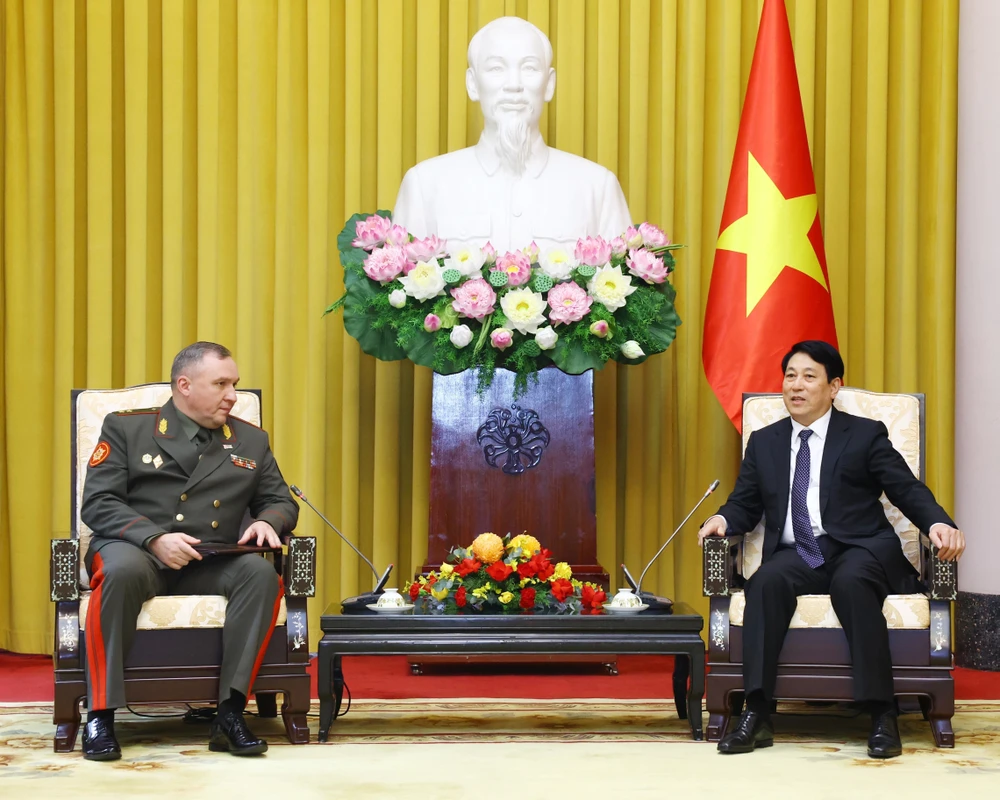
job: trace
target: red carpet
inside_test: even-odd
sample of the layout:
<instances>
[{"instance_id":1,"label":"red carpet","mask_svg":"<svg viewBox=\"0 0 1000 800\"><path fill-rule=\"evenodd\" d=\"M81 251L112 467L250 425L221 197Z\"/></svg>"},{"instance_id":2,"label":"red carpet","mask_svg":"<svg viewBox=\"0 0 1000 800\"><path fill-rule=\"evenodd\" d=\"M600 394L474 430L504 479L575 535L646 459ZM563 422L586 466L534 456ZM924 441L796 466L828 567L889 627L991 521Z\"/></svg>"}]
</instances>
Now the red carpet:
<instances>
[{"instance_id":1,"label":"red carpet","mask_svg":"<svg viewBox=\"0 0 1000 800\"><path fill-rule=\"evenodd\" d=\"M352 656L343 658L345 679L354 698L387 699L433 697L511 697L549 699L568 698L668 698L673 697L671 683L672 658L663 656L622 656L618 658L619 676L610 676L595 665L561 666L556 667L516 664L489 669L479 665L469 668L441 667L420 677L412 675L404 656ZM20 655L0 651L0 702L51 702L53 698L52 663L49 656ZM977 700L1000 700L1000 673L955 668L956 699ZM314 697L316 697L316 659L311 664Z\"/></svg>"}]
</instances>

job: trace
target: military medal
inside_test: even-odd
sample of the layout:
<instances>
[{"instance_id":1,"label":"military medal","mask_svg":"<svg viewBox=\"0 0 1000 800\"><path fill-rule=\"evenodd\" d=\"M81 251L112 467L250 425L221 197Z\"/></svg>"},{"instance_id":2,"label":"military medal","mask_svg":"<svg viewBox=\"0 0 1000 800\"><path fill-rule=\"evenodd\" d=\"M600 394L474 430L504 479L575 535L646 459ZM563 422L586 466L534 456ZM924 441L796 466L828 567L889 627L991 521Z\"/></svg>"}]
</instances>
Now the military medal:
<instances>
[{"instance_id":1,"label":"military medal","mask_svg":"<svg viewBox=\"0 0 1000 800\"><path fill-rule=\"evenodd\" d=\"M153 455L147 453L142 456L142 462L145 464L149 464L153 462Z\"/></svg>"},{"instance_id":2,"label":"military medal","mask_svg":"<svg viewBox=\"0 0 1000 800\"><path fill-rule=\"evenodd\" d=\"M241 457L231 453L230 457L235 466L250 470L256 470L256 462L251 459Z\"/></svg>"},{"instance_id":3,"label":"military medal","mask_svg":"<svg viewBox=\"0 0 1000 800\"><path fill-rule=\"evenodd\" d=\"M158 454L151 460L157 470L163 465L163 458Z\"/></svg>"}]
</instances>

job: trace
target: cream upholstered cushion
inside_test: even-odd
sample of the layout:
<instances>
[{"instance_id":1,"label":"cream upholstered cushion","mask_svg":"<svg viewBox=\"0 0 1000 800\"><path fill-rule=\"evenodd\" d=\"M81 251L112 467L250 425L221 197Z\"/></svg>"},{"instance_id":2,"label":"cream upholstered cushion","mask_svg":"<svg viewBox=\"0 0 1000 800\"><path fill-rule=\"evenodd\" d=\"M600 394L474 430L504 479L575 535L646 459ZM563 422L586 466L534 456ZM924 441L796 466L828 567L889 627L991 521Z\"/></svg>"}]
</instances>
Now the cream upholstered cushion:
<instances>
[{"instance_id":1,"label":"cream upholstered cushion","mask_svg":"<svg viewBox=\"0 0 1000 800\"><path fill-rule=\"evenodd\" d=\"M840 411L882 421L887 427L890 440L895 448L901 453L915 475L919 478L921 463L920 440L920 406L918 397L907 394L877 393L844 386L837 394L835 405ZM743 406L743 448L744 452L751 433L787 416L787 412L781 394L752 396L746 399ZM883 495L881 499L889 520L900 539L903 552L914 567L919 569L919 533L914 525ZM761 565L764 525L762 520L755 529L744 537L742 574L748 578Z\"/></svg>"},{"instance_id":2,"label":"cream upholstered cushion","mask_svg":"<svg viewBox=\"0 0 1000 800\"><path fill-rule=\"evenodd\" d=\"M104 419L110 412L143 409L163 406L171 397L170 383L153 383L113 390L84 390L76 397L75 470L75 484L73 488L75 496L75 522L80 542L81 584L83 588L89 588L89 579L84 566L84 560L92 533L79 517L89 459L100 438ZM231 414L257 426L261 426L261 409L260 398L256 393L248 391L237 391L237 402Z\"/></svg>"},{"instance_id":3,"label":"cream upholstered cushion","mask_svg":"<svg viewBox=\"0 0 1000 800\"><path fill-rule=\"evenodd\" d=\"M207 628L222 628L225 621L227 601L225 597L216 595L172 595L154 597L143 604L138 618L137 629L144 630ZM92 593L88 591L81 595L79 616L81 630L85 627L87 611ZM286 615L285 598L282 596L276 625L280 626L286 623Z\"/></svg>"},{"instance_id":4,"label":"cream upholstered cushion","mask_svg":"<svg viewBox=\"0 0 1000 800\"><path fill-rule=\"evenodd\" d=\"M930 620L929 601L925 595L889 595L884 602L883 612L889 629L928 629ZM789 628L838 628L842 627L833 609L829 595L803 595L798 598L797 607ZM745 608L745 596L743 592L734 592L730 600L730 625L742 626Z\"/></svg>"}]
</instances>

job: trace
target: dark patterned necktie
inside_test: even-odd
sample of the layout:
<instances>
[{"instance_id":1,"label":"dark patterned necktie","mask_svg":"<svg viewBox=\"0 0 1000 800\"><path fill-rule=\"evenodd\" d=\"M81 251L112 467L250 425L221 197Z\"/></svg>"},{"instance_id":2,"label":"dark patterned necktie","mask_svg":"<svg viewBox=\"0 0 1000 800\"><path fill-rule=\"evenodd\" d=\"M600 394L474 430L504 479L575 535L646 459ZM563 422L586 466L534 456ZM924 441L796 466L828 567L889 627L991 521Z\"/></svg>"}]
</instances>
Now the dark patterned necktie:
<instances>
[{"instance_id":1,"label":"dark patterned necktie","mask_svg":"<svg viewBox=\"0 0 1000 800\"><path fill-rule=\"evenodd\" d=\"M813 569L823 565L825 561L816 538L813 532L807 502L807 496L810 479L811 456L808 440L814 431L805 429L798 433L801 441L797 456L791 492L791 511L793 532L797 551L808 566Z\"/></svg>"}]
</instances>

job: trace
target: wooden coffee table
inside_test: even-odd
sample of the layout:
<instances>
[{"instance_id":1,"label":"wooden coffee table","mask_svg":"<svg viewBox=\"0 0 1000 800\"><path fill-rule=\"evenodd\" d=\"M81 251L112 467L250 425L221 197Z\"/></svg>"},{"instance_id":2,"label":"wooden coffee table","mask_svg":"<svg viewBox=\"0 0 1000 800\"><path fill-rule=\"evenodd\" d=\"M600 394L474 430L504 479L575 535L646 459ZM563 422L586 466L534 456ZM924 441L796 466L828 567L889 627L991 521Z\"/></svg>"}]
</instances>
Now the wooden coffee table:
<instances>
[{"instance_id":1,"label":"wooden coffee table","mask_svg":"<svg viewBox=\"0 0 1000 800\"><path fill-rule=\"evenodd\" d=\"M678 717L689 720L694 740L702 740L702 704L705 682L705 647L700 635L705 620L685 604L675 604L673 615L541 615L525 616L445 615L341 615L339 604L328 608L321 618L322 639L319 644L318 687L320 702L320 741L325 741L341 706L344 683L341 658L345 655L435 655L458 656L584 654L621 655L625 654L676 655L672 680Z\"/></svg>"}]
</instances>

